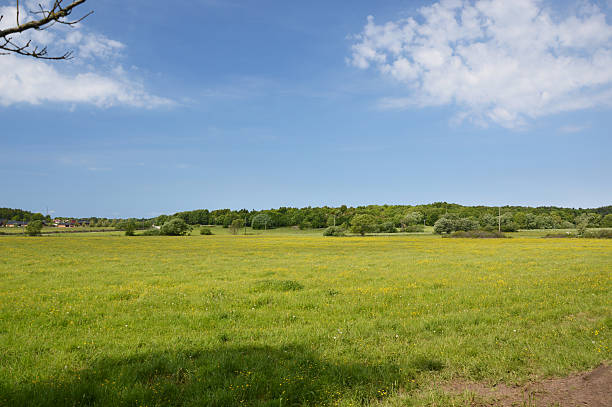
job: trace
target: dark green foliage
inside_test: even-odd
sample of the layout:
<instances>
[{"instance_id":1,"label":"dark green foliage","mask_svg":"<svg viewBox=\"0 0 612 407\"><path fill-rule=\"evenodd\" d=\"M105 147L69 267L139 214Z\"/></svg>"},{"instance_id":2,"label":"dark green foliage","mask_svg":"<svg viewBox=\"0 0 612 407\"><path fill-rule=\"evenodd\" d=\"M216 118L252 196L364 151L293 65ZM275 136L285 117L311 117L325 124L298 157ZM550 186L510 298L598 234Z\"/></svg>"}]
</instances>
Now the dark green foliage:
<instances>
[{"instance_id":1,"label":"dark green foliage","mask_svg":"<svg viewBox=\"0 0 612 407\"><path fill-rule=\"evenodd\" d=\"M612 237L612 230L608 229L601 229L603 230L589 231L585 232L581 237L588 238L607 239L611 239Z\"/></svg>"},{"instance_id":2,"label":"dark green foliage","mask_svg":"<svg viewBox=\"0 0 612 407\"><path fill-rule=\"evenodd\" d=\"M385 222L377 226L377 231L380 233L396 233L397 231L396 227L395 227L393 222Z\"/></svg>"},{"instance_id":3,"label":"dark green foliage","mask_svg":"<svg viewBox=\"0 0 612 407\"><path fill-rule=\"evenodd\" d=\"M49 220L51 219L48 215L46 217L39 213L34 213L27 211L19 209L5 208L0 208L0 220L10 220L28 222L32 220Z\"/></svg>"},{"instance_id":4,"label":"dark green foliage","mask_svg":"<svg viewBox=\"0 0 612 407\"><path fill-rule=\"evenodd\" d=\"M335 226L331 226L327 228L323 231L323 236L338 236L336 237L346 236L345 231L346 230L341 227Z\"/></svg>"},{"instance_id":5,"label":"dark green foliage","mask_svg":"<svg viewBox=\"0 0 612 407\"><path fill-rule=\"evenodd\" d=\"M131 220L127 222L124 227L126 237L127 236L135 236L136 224L134 221Z\"/></svg>"},{"instance_id":6,"label":"dark green foliage","mask_svg":"<svg viewBox=\"0 0 612 407\"><path fill-rule=\"evenodd\" d=\"M606 228L612 228L612 214L608 214L604 216L600 223L601 227Z\"/></svg>"},{"instance_id":7,"label":"dark green foliage","mask_svg":"<svg viewBox=\"0 0 612 407\"><path fill-rule=\"evenodd\" d=\"M199 229L200 235L213 235L213 233L210 228L206 227L202 227Z\"/></svg>"},{"instance_id":8,"label":"dark green foliage","mask_svg":"<svg viewBox=\"0 0 612 407\"><path fill-rule=\"evenodd\" d=\"M477 220L473 218L460 218L454 214L447 214L442 217L435 222L434 227L434 232L437 234L446 234L457 231L467 231L479 229L480 226Z\"/></svg>"},{"instance_id":9,"label":"dark green foliage","mask_svg":"<svg viewBox=\"0 0 612 407\"><path fill-rule=\"evenodd\" d=\"M184 220L180 218L172 218L161 226L160 233L161 235L172 236L177 236L186 235L190 232L190 228L188 224Z\"/></svg>"},{"instance_id":10,"label":"dark green foliage","mask_svg":"<svg viewBox=\"0 0 612 407\"><path fill-rule=\"evenodd\" d=\"M351 232L363 235L374 232L376 229L376 220L373 215L365 214L360 214L353 217L351 221Z\"/></svg>"},{"instance_id":11,"label":"dark green foliage","mask_svg":"<svg viewBox=\"0 0 612 407\"><path fill-rule=\"evenodd\" d=\"M545 238L573 238L577 237L577 235L572 233L549 233L542 237Z\"/></svg>"},{"instance_id":12,"label":"dark green foliage","mask_svg":"<svg viewBox=\"0 0 612 407\"><path fill-rule=\"evenodd\" d=\"M507 236L497 231L473 230L468 231L458 231L451 233L449 237L454 238L507 238Z\"/></svg>"},{"instance_id":13,"label":"dark green foliage","mask_svg":"<svg viewBox=\"0 0 612 407\"><path fill-rule=\"evenodd\" d=\"M26 227L25 233L30 236L36 236L40 235L43 227L43 223L39 220L35 220L28 223Z\"/></svg>"},{"instance_id":14,"label":"dark green foliage","mask_svg":"<svg viewBox=\"0 0 612 407\"><path fill-rule=\"evenodd\" d=\"M159 229L148 229L150 230L145 230L142 234L142 236L159 236L161 233Z\"/></svg>"},{"instance_id":15,"label":"dark green foliage","mask_svg":"<svg viewBox=\"0 0 612 407\"><path fill-rule=\"evenodd\" d=\"M402 232L411 233L424 232L425 227L421 224L417 224L413 225L407 225L401 229Z\"/></svg>"},{"instance_id":16,"label":"dark green foliage","mask_svg":"<svg viewBox=\"0 0 612 407\"><path fill-rule=\"evenodd\" d=\"M270 215L262 213L257 215L252 218L251 225L253 229L258 230L262 230L274 228L274 224L272 220Z\"/></svg>"}]
</instances>

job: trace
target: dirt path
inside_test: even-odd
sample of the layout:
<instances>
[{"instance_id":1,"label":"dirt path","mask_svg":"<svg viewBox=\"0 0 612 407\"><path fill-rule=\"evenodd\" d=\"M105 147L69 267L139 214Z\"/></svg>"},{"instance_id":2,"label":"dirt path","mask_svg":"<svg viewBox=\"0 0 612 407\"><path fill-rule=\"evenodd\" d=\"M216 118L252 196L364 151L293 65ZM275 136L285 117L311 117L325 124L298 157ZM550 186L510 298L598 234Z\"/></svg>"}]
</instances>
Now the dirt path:
<instances>
[{"instance_id":1,"label":"dirt path","mask_svg":"<svg viewBox=\"0 0 612 407\"><path fill-rule=\"evenodd\" d=\"M444 389L449 392L457 394L467 392L475 394L477 402L473 406L536 406L541 407L550 406L573 407L578 406L601 407L612 407L612 370L609 365L603 364L591 371L575 374L568 377L551 379L532 383L519 387L506 386L502 384L492 387L482 383L459 381L448 384Z\"/></svg>"}]
</instances>

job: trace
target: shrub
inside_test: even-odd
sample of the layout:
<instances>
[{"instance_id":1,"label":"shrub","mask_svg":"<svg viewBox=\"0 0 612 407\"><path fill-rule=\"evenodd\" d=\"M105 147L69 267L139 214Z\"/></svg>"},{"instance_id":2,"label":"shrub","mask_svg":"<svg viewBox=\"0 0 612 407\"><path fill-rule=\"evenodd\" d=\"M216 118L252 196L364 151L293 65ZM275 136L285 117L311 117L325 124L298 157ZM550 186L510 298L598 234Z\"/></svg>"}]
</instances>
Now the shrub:
<instances>
[{"instance_id":1,"label":"shrub","mask_svg":"<svg viewBox=\"0 0 612 407\"><path fill-rule=\"evenodd\" d=\"M377 228L379 233L395 233L398 231L397 230L394 225L393 222L387 222L380 224Z\"/></svg>"},{"instance_id":2,"label":"shrub","mask_svg":"<svg viewBox=\"0 0 612 407\"><path fill-rule=\"evenodd\" d=\"M312 229L313 227L312 223L308 221L302 221L301 223L300 221L299 228L301 230Z\"/></svg>"},{"instance_id":3,"label":"shrub","mask_svg":"<svg viewBox=\"0 0 612 407\"><path fill-rule=\"evenodd\" d=\"M574 234L570 233L565 232L567 233L549 233L542 237L545 238L571 238L578 237Z\"/></svg>"},{"instance_id":4,"label":"shrub","mask_svg":"<svg viewBox=\"0 0 612 407\"><path fill-rule=\"evenodd\" d=\"M173 218L168 221L161 226L160 233L161 235L172 236L177 236L186 235L190 232L190 227L183 219L179 218Z\"/></svg>"},{"instance_id":5,"label":"shrub","mask_svg":"<svg viewBox=\"0 0 612 407\"><path fill-rule=\"evenodd\" d=\"M200 235L213 235L213 233L210 228L206 227L202 227L199 229Z\"/></svg>"},{"instance_id":6,"label":"shrub","mask_svg":"<svg viewBox=\"0 0 612 407\"><path fill-rule=\"evenodd\" d=\"M27 227L26 225L25 233L30 236L36 236L40 235L43 227L43 223L39 220L35 220L28 223Z\"/></svg>"},{"instance_id":7,"label":"shrub","mask_svg":"<svg viewBox=\"0 0 612 407\"><path fill-rule=\"evenodd\" d=\"M323 231L323 236L336 236L338 237L345 236L345 229L335 226L331 226L327 228Z\"/></svg>"},{"instance_id":8,"label":"shrub","mask_svg":"<svg viewBox=\"0 0 612 407\"><path fill-rule=\"evenodd\" d=\"M473 230L468 231L457 231L449 235L449 237L454 238L507 238L506 235L497 231Z\"/></svg>"},{"instance_id":9,"label":"shrub","mask_svg":"<svg viewBox=\"0 0 612 407\"><path fill-rule=\"evenodd\" d=\"M148 229L150 230L145 230L142 234L142 236L158 236L161 234L159 229Z\"/></svg>"},{"instance_id":10,"label":"shrub","mask_svg":"<svg viewBox=\"0 0 612 407\"><path fill-rule=\"evenodd\" d=\"M515 232L519 229L518 224L513 221L509 221L501 225L501 231L504 232Z\"/></svg>"},{"instance_id":11,"label":"shrub","mask_svg":"<svg viewBox=\"0 0 612 407\"><path fill-rule=\"evenodd\" d=\"M612 239L612 230L608 229L601 229L603 230L590 231L586 231L581 237L588 238L608 239Z\"/></svg>"},{"instance_id":12,"label":"shrub","mask_svg":"<svg viewBox=\"0 0 612 407\"><path fill-rule=\"evenodd\" d=\"M136 225L134 221L129 221L124 225L125 235L128 236L133 236L135 235Z\"/></svg>"},{"instance_id":13,"label":"shrub","mask_svg":"<svg viewBox=\"0 0 612 407\"><path fill-rule=\"evenodd\" d=\"M401 230L402 232L413 233L420 232L424 232L425 228L423 225L419 224L414 224L416 225L408 225L402 228Z\"/></svg>"},{"instance_id":14,"label":"shrub","mask_svg":"<svg viewBox=\"0 0 612 407\"><path fill-rule=\"evenodd\" d=\"M267 214L263 213L259 213L261 214L256 215L252 218L251 225L254 230L269 229L273 228L274 226L271 217Z\"/></svg>"}]
</instances>

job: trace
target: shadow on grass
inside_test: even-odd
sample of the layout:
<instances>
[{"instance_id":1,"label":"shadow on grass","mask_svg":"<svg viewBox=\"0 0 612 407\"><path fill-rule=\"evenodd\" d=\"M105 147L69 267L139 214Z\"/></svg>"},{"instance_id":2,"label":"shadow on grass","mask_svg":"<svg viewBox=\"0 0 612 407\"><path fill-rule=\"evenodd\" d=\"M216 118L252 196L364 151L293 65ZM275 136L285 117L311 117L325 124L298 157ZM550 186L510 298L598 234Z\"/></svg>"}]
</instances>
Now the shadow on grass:
<instances>
[{"instance_id":1,"label":"shadow on grass","mask_svg":"<svg viewBox=\"0 0 612 407\"><path fill-rule=\"evenodd\" d=\"M125 406L187 405L210 406L232 406L240 404L262 406L285 406L330 404L341 396L350 396L351 400L359 404L364 403L390 391L401 376L400 369L394 365L375 365L357 364L337 365L322 360L312 353L300 347L275 348L269 347L223 347L213 350L184 349L180 351L136 354L126 358L101 358L82 371L62 375L52 382L19 384L13 388L0 388L0 404L31 406L100 406L104 405Z\"/></svg>"}]
</instances>

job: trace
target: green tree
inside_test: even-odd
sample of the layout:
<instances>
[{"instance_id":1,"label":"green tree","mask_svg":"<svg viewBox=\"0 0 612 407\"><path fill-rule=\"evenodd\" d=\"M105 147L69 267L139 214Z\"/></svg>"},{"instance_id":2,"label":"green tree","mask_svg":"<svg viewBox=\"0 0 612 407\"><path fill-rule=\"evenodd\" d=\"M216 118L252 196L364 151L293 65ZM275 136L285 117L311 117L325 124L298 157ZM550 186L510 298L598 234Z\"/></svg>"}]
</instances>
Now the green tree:
<instances>
[{"instance_id":1,"label":"green tree","mask_svg":"<svg viewBox=\"0 0 612 407\"><path fill-rule=\"evenodd\" d=\"M35 220L28 223L27 227L26 225L25 233L30 236L36 236L40 235L43 227L43 223L39 220Z\"/></svg>"},{"instance_id":2,"label":"green tree","mask_svg":"<svg viewBox=\"0 0 612 407\"><path fill-rule=\"evenodd\" d=\"M234 219L229 227L230 230L232 234L236 235L241 228L244 227L244 221L241 219Z\"/></svg>"},{"instance_id":3,"label":"green tree","mask_svg":"<svg viewBox=\"0 0 612 407\"><path fill-rule=\"evenodd\" d=\"M125 231L125 236L135 236L136 224L134 220L128 220L124 225L123 227Z\"/></svg>"},{"instance_id":4,"label":"green tree","mask_svg":"<svg viewBox=\"0 0 612 407\"><path fill-rule=\"evenodd\" d=\"M251 224L252 228L256 230L269 229L274 227L271 217L267 214L265 213L261 213L255 216L254 216L251 222Z\"/></svg>"},{"instance_id":5,"label":"green tree","mask_svg":"<svg viewBox=\"0 0 612 407\"><path fill-rule=\"evenodd\" d=\"M363 236L367 233L370 233L374 231L376 227L376 221L375 217L369 214L358 214L353 217L351 221L351 233L357 233Z\"/></svg>"},{"instance_id":6,"label":"green tree","mask_svg":"<svg viewBox=\"0 0 612 407\"><path fill-rule=\"evenodd\" d=\"M413 212L408 212L404 218L402 219L402 223L405 225L409 226L413 225L420 224L423 222L424 216L421 212L415 211L411 211Z\"/></svg>"},{"instance_id":7,"label":"green tree","mask_svg":"<svg viewBox=\"0 0 612 407\"><path fill-rule=\"evenodd\" d=\"M604 216L600 223L600 226L606 228L612 228L612 214L608 214Z\"/></svg>"},{"instance_id":8,"label":"green tree","mask_svg":"<svg viewBox=\"0 0 612 407\"><path fill-rule=\"evenodd\" d=\"M457 217L450 214L443 216L436 221L434 225L434 233L439 234L447 233L447 234L457 230Z\"/></svg>"},{"instance_id":9,"label":"green tree","mask_svg":"<svg viewBox=\"0 0 612 407\"><path fill-rule=\"evenodd\" d=\"M161 235L172 236L176 236L187 235L190 231L190 227L183 219L179 218L172 218L162 225L160 231Z\"/></svg>"}]
</instances>

